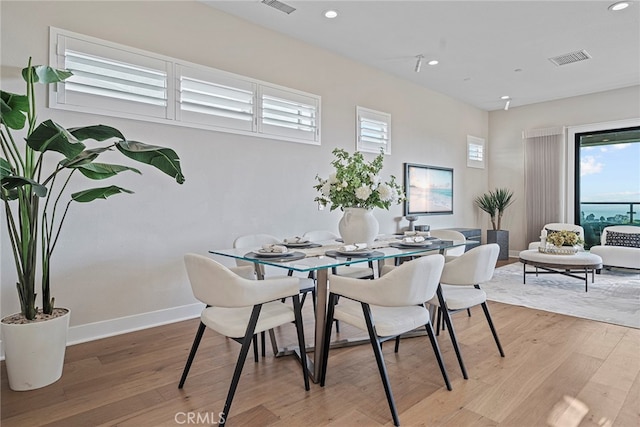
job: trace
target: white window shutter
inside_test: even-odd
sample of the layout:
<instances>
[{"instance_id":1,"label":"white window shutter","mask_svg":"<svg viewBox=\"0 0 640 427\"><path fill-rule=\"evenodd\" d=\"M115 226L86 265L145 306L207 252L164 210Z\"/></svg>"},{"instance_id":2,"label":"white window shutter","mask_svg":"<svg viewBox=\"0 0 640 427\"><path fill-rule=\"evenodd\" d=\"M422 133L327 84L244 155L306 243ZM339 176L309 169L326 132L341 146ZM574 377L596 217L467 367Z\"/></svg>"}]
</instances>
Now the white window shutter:
<instances>
[{"instance_id":1,"label":"white window shutter","mask_svg":"<svg viewBox=\"0 0 640 427\"><path fill-rule=\"evenodd\" d=\"M385 154L391 154L391 116L390 114L358 106L356 107L357 151L374 153L378 154L382 151Z\"/></svg>"}]
</instances>

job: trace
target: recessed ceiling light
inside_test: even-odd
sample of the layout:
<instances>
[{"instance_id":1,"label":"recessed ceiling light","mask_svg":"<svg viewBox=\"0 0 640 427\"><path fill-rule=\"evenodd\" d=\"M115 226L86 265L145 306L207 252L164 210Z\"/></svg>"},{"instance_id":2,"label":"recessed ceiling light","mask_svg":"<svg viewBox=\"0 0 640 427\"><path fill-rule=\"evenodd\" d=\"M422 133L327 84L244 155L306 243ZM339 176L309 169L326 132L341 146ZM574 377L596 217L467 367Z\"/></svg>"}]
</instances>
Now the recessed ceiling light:
<instances>
[{"instance_id":1,"label":"recessed ceiling light","mask_svg":"<svg viewBox=\"0 0 640 427\"><path fill-rule=\"evenodd\" d=\"M436 65L440 62L436 60L432 60L428 62L428 65Z\"/></svg>"},{"instance_id":2,"label":"recessed ceiling light","mask_svg":"<svg viewBox=\"0 0 640 427\"><path fill-rule=\"evenodd\" d=\"M502 95L500 99L502 100L506 100L510 99L510 96L506 95L503 96Z\"/></svg>"},{"instance_id":3,"label":"recessed ceiling light","mask_svg":"<svg viewBox=\"0 0 640 427\"><path fill-rule=\"evenodd\" d=\"M327 10L324 12L324 16L329 19L332 19L337 17L338 16L338 12L335 10Z\"/></svg>"},{"instance_id":4,"label":"recessed ceiling light","mask_svg":"<svg viewBox=\"0 0 640 427\"><path fill-rule=\"evenodd\" d=\"M621 1L611 4L608 8L608 9L613 11L617 11L625 9L630 6L630 3L625 1Z\"/></svg>"}]
</instances>

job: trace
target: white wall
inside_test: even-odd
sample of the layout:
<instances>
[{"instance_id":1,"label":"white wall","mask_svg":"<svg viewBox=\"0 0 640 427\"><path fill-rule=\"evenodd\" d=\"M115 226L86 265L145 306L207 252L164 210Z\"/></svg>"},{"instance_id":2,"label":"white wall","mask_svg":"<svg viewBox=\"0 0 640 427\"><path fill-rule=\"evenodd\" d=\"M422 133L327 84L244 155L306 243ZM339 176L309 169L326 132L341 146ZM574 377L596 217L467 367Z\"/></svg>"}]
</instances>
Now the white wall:
<instances>
[{"instance_id":1,"label":"white wall","mask_svg":"<svg viewBox=\"0 0 640 427\"><path fill-rule=\"evenodd\" d=\"M44 95L41 91L39 119L52 118L67 127L100 123L115 126L130 138L174 148L181 157L186 183L180 186L158 172L145 168L143 176L122 176L112 182L136 192L72 209L53 261L52 282L57 305L71 308L71 341L141 326L148 322L161 322L197 312L181 260L185 252L206 253L207 249L230 247L236 235L264 232L284 237L315 229L336 229L340 213L316 210L314 176L329 174L332 148L355 149L355 105L360 105L392 114L392 155L386 157L384 172L401 178L403 161L455 168L454 215L422 217L419 222L437 228L456 226L475 227L487 220L473 207L472 198L488 189L488 170L466 168L466 135L488 138L488 113L440 94L400 80L344 58L231 17L196 2L37 2L1 1L2 39L2 89L23 93L19 72L31 54L35 63L48 63L48 26L53 26L321 95L322 99L322 146L314 146L54 110L44 108ZM2 237L2 316L18 311L13 267L5 233ZM402 215L402 206L395 206L389 211L375 210L382 232L394 232Z\"/></svg>"},{"instance_id":2,"label":"white wall","mask_svg":"<svg viewBox=\"0 0 640 427\"><path fill-rule=\"evenodd\" d=\"M576 126L640 118L640 86L631 87L525 106L511 109L494 111L489 114L489 167L490 173L489 180L492 187L508 187L514 190L517 202L507 210L503 222L503 228L510 230L510 249L512 253L525 249L529 242L525 242L524 233L519 230L525 230L524 157L522 130L545 128L559 126Z\"/></svg>"}]
</instances>

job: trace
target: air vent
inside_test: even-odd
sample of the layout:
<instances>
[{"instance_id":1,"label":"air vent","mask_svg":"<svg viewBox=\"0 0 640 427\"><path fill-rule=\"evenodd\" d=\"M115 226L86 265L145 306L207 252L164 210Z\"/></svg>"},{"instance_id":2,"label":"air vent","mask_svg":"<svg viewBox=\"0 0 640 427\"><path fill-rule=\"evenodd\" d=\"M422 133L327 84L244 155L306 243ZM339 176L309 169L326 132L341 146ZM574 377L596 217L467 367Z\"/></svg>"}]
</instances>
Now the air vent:
<instances>
[{"instance_id":1,"label":"air vent","mask_svg":"<svg viewBox=\"0 0 640 427\"><path fill-rule=\"evenodd\" d=\"M567 65L568 64L582 61L592 58L585 50L577 51L561 55L554 57L548 59L557 66Z\"/></svg>"},{"instance_id":2,"label":"air vent","mask_svg":"<svg viewBox=\"0 0 640 427\"><path fill-rule=\"evenodd\" d=\"M288 5L277 0L262 0L262 3L278 10L287 14L289 14L296 10L296 9Z\"/></svg>"}]
</instances>

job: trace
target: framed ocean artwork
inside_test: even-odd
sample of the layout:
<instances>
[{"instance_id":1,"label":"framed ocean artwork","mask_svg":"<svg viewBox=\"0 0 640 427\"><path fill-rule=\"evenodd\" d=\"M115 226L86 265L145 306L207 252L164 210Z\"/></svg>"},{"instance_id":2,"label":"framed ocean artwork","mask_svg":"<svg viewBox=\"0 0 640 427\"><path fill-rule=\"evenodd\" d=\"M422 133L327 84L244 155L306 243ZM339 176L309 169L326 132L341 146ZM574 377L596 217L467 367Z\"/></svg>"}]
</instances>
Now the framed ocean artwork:
<instances>
[{"instance_id":1,"label":"framed ocean artwork","mask_svg":"<svg viewBox=\"0 0 640 427\"><path fill-rule=\"evenodd\" d=\"M453 168L448 168L409 163L404 163L404 183L406 199L404 205L404 215L420 215L453 214Z\"/></svg>"}]
</instances>

